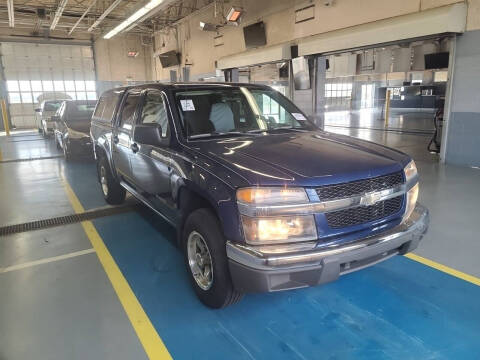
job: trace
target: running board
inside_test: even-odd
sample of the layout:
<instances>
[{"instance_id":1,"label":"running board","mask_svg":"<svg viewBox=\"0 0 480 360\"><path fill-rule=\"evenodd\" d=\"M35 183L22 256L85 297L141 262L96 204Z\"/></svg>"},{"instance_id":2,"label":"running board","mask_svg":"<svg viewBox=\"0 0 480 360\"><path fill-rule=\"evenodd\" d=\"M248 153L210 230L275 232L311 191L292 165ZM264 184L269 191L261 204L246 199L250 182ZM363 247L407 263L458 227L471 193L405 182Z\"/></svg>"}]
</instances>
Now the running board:
<instances>
[{"instance_id":1,"label":"running board","mask_svg":"<svg viewBox=\"0 0 480 360\"><path fill-rule=\"evenodd\" d=\"M140 194L132 187L123 181L120 181L120 185L123 187L131 194L145 205L170 224L176 228L177 224L153 207L150 203L144 196Z\"/></svg>"}]
</instances>

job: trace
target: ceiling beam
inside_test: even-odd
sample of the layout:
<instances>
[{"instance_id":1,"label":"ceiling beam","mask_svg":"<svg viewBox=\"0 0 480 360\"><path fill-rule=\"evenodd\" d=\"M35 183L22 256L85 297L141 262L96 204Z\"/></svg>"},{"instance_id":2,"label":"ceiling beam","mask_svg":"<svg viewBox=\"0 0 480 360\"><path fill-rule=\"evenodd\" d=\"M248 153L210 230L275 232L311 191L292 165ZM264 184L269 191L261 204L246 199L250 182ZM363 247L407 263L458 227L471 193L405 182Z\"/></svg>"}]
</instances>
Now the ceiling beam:
<instances>
[{"instance_id":1,"label":"ceiling beam","mask_svg":"<svg viewBox=\"0 0 480 360\"><path fill-rule=\"evenodd\" d=\"M96 4L97 0L91 0L90 4L89 5L85 11L70 30L68 33L68 35L72 34L72 33L84 18L88 13L92 7Z\"/></svg>"},{"instance_id":2,"label":"ceiling beam","mask_svg":"<svg viewBox=\"0 0 480 360\"><path fill-rule=\"evenodd\" d=\"M103 20L106 17L120 4L122 0L115 0L105 11L92 25L88 30L88 32L90 32L94 30Z\"/></svg>"},{"instance_id":3,"label":"ceiling beam","mask_svg":"<svg viewBox=\"0 0 480 360\"><path fill-rule=\"evenodd\" d=\"M14 26L14 9L13 0L7 0L8 15L9 21L9 27L13 28Z\"/></svg>"},{"instance_id":4,"label":"ceiling beam","mask_svg":"<svg viewBox=\"0 0 480 360\"><path fill-rule=\"evenodd\" d=\"M54 18L50 27L50 30L54 30L58 23L59 19L60 19L65 8L68 2L68 0L61 0L55 13Z\"/></svg>"}]
</instances>

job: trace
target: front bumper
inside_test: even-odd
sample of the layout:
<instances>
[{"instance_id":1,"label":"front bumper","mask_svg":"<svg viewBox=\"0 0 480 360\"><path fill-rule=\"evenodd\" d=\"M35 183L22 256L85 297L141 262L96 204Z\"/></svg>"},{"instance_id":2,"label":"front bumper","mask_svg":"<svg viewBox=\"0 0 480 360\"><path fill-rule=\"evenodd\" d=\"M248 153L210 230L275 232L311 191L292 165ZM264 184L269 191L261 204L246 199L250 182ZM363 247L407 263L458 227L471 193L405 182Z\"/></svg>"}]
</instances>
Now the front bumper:
<instances>
[{"instance_id":1,"label":"front bumper","mask_svg":"<svg viewBox=\"0 0 480 360\"><path fill-rule=\"evenodd\" d=\"M253 246L249 246L228 241L226 247L230 270L235 289L242 292L270 292L312 286L336 280L341 275L370 266L398 254L405 254L415 249L427 230L429 222L429 214L427 209L418 203L411 216L399 225L385 232L344 244L322 247L313 246L309 249L298 249L299 245L291 245L291 251L273 252Z\"/></svg>"}]
</instances>

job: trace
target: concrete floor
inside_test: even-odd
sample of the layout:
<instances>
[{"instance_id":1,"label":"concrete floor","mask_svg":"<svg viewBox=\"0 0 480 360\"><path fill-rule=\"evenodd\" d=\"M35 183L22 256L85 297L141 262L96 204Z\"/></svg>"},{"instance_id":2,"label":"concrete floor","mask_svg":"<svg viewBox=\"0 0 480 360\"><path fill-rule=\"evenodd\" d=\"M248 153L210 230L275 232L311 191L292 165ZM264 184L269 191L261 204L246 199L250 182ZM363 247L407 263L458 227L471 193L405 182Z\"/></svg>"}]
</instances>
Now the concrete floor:
<instances>
[{"instance_id":1,"label":"concrete floor","mask_svg":"<svg viewBox=\"0 0 480 360\"><path fill-rule=\"evenodd\" d=\"M403 257L397 257L368 269L343 277L337 282L320 287L280 293L249 295L237 306L219 311L211 311L199 304L190 288L180 252L174 246L174 229L146 210L101 218L93 221L94 226L171 355L179 359L268 359L353 358L357 359L386 358L451 358L474 359L480 352L476 334L480 333L480 287ZM80 223L0 237L0 359L140 359L148 357L97 256L91 251L92 245ZM405 134L367 129L332 127L326 129L375 141L401 149L415 157L421 176L421 200L431 210L431 228L416 252L422 256L474 276L480 276L479 254L480 210L480 170L440 165L425 149L429 138L418 134ZM43 140L36 134L23 134L18 138L0 138L0 146L3 160L11 160L44 157L39 160L0 163L0 226L74 213L64 188L65 181L69 183L85 209L94 209L105 205L95 178L95 165L89 162L66 163L60 158L45 158L59 155L51 140Z\"/></svg>"}]
</instances>

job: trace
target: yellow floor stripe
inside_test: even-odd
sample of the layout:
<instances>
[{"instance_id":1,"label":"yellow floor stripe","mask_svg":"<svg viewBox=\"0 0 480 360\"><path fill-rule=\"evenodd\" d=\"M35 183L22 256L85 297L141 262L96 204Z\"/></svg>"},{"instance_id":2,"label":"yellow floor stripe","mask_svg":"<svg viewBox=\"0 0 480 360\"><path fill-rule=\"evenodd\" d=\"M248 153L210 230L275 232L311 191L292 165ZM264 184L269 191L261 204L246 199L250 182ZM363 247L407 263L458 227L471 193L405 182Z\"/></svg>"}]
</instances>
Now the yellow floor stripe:
<instances>
[{"instance_id":1,"label":"yellow floor stripe","mask_svg":"<svg viewBox=\"0 0 480 360\"><path fill-rule=\"evenodd\" d=\"M166 347L133 292L108 250L99 234L91 221L85 221L81 223L106 273L109 278L118 297L149 359L160 360L172 359ZM80 213L84 212L84 209L68 182L64 178L64 184L67 195L75 212Z\"/></svg>"},{"instance_id":2,"label":"yellow floor stripe","mask_svg":"<svg viewBox=\"0 0 480 360\"><path fill-rule=\"evenodd\" d=\"M431 260L412 253L404 255L413 260L451 275L476 285L480 286L480 278L470 275L449 267Z\"/></svg>"}]
</instances>

